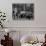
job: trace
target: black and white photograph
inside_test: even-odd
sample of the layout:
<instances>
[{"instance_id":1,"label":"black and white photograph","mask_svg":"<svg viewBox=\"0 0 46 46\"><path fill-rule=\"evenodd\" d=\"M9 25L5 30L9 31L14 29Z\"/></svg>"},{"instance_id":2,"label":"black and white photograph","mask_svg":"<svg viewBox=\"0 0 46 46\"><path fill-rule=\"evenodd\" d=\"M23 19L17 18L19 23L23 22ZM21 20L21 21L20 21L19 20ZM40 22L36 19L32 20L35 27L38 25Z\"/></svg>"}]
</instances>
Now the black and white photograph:
<instances>
[{"instance_id":1,"label":"black and white photograph","mask_svg":"<svg viewBox=\"0 0 46 46\"><path fill-rule=\"evenodd\" d=\"M23 20L21 19L25 20L25 19L29 20L34 19L34 4L33 3L29 4L23 4L25 3L21 4L12 4L12 16L13 20Z\"/></svg>"}]
</instances>

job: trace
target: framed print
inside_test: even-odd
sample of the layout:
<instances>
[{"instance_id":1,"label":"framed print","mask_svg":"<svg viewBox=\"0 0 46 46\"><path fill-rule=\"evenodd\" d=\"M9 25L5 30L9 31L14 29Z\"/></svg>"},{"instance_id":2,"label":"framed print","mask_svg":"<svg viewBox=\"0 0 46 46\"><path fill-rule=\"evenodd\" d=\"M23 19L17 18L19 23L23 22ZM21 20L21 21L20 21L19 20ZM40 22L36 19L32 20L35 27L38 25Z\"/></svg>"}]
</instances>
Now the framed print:
<instances>
[{"instance_id":1,"label":"framed print","mask_svg":"<svg viewBox=\"0 0 46 46\"><path fill-rule=\"evenodd\" d=\"M13 20L25 20L25 19L29 20L34 19L34 4L33 3L29 4L25 3L27 4L22 3L20 4L12 4L12 16Z\"/></svg>"}]
</instances>

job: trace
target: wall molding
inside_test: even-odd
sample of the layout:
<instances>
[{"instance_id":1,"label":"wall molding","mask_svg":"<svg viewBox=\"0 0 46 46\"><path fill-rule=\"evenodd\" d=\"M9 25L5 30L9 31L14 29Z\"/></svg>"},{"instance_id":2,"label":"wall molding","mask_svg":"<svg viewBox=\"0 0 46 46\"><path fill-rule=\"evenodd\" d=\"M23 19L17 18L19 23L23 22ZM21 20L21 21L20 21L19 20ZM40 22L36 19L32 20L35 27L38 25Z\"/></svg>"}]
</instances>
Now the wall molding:
<instances>
[{"instance_id":1,"label":"wall molding","mask_svg":"<svg viewBox=\"0 0 46 46\"><path fill-rule=\"evenodd\" d=\"M0 28L0 31L7 29L9 29L11 31L46 31L46 27L5 27L3 28L4 29Z\"/></svg>"}]
</instances>

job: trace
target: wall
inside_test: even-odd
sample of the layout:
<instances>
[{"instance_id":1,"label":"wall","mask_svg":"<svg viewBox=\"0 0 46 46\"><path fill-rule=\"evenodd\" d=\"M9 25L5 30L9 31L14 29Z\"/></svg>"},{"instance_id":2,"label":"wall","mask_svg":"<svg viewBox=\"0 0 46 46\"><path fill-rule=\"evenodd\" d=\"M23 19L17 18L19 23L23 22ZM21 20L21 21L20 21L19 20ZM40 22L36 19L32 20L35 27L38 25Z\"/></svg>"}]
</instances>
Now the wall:
<instances>
[{"instance_id":1,"label":"wall","mask_svg":"<svg viewBox=\"0 0 46 46\"><path fill-rule=\"evenodd\" d=\"M46 31L46 8L45 3L46 5L46 0L0 0L0 10L3 10L1 11L6 12L7 20L9 21L5 22L5 27L9 27L7 28L11 30L9 31L14 31L12 30L17 31L21 31L20 34L20 36L24 34L27 34L29 31L29 35L31 31L38 31L39 32L40 31ZM16 21L12 20L12 3L34 3L34 20L29 20L31 21L25 20L23 21L17 20L18 21L14 20ZM0 30L1 31L2 31L1 27ZM18 36L17 33L16 36ZM46 33L46 32L43 32L45 33ZM3 29L3 31L4 31L4 30ZM24 32L23 33L23 31L24 31ZM18 40L18 39L17 38L17 40ZM18 46L18 45L17 44L17 46ZM37 33L37 32L36 32L36 33Z\"/></svg>"},{"instance_id":2,"label":"wall","mask_svg":"<svg viewBox=\"0 0 46 46\"><path fill-rule=\"evenodd\" d=\"M6 12L7 17L8 21L8 22L5 23L5 26L8 27L46 27L46 8L45 3L46 5L46 0L0 0L0 10L1 10L5 12ZM34 20L29 20L31 21L25 20L24 21L16 20L17 21L12 20L12 3L34 3Z\"/></svg>"}]
</instances>

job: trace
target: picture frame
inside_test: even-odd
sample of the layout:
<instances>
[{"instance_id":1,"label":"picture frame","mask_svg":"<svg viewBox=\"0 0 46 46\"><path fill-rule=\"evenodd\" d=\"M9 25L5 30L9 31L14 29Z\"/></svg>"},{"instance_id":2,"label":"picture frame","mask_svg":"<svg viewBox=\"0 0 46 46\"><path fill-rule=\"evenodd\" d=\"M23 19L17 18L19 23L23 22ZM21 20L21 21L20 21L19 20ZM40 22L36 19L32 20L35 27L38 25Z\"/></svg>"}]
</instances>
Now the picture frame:
<instances>
[{"instance_id":1,"label":"picture frame","mask_svg":"<svg viewBox=\"0 0 46 46\"><path fill-rule=\"evenodd\" d=\"M22 4L18 3L18 4L13 3L12 6L12 19L15 20L33 20L34 18L34 4L32 2L31 4L25 3L20 3Z\"/></svg>"}]
</instances>

